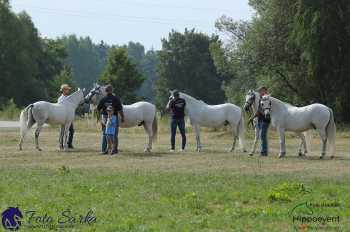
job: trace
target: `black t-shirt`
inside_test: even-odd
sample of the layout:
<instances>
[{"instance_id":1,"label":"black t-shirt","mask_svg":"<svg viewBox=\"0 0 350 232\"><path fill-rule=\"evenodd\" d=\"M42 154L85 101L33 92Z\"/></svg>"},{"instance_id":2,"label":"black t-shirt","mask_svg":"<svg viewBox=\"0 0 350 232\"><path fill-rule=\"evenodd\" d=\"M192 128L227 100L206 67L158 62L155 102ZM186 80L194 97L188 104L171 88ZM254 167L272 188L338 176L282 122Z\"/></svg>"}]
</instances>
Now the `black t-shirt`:
<instances>
[{"instance_id":1,"label":"black t-shirt","mask_svg":"<svg viewBox=\"0 0 350 232\"><path fill-rule=\"evenodd\" d=\"M101 99L101 100L98 105L97 109L100 111L102 110L102 114L107 115L107 111L106 110L108 106L112 106L114 110L114 115L118 115L119 110L120 111L122 111L123 108L121 103L120 98L112 94L110 94Z\"/></svg>"},{"instance_id":2,"label":"black t-shirt","mask_svg":"<svg viewBox=\"0 0 350 232\"><path fill-rule=\"evenodd\" d=\"M170 103L170 107L172 114L172 118L175 119L183 119L185 115L184 110L185 110L186 102L185 100L181 98L179 98L172 100L172 102Z\"/></svg>"}]
</instances>

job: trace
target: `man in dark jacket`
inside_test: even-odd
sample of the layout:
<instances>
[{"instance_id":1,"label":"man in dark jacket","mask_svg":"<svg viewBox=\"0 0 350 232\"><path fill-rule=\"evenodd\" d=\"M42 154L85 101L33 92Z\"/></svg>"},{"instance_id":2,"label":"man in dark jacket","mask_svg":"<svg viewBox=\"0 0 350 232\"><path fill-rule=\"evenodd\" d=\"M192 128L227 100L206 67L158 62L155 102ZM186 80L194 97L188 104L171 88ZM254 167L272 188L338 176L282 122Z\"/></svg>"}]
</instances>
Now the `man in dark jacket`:
<instances>
[{"instance_id":1,"label":"man in dark jacket","mask_svg":"<svg viewBox=\"0 0 350 232\"><path fill-rule=\"evenodd\" d=\"M111 85L107 85L106 90L107 95L103 98L102 98L97 107L97 110L102 113L101 118L102 132L102 154L106 154L108 153L107 148L107 141L105 133L106 127L107 113L107 109L108 105L113 107L113 111L117 118L118 119L118 112L119 113L121 120L122 124L124 121L124 117L122 104L120 98L114 95L113 94L113 89ZM118 138L119 120L118 120L117 120L116 130L113 149L112 154L117 154L118 152Z\"/></svg>"},{"instance_id":2,"label":"man in dark jacket","mask_svg":"<svg viewBox=\"0 0 350 232\"><path fill-rule=\"evenodd\" d=\"M179 128L182 138L182 147L181 151L185 150L186 143L185 124L185 118L184 120L186 101L182 98L180 98L179 93L179 91L175 90L174 90L170 99L167 105L166 109L171 111L171 152L175 152L175 140L177 127Z\"/></svg>"}]
</instances>

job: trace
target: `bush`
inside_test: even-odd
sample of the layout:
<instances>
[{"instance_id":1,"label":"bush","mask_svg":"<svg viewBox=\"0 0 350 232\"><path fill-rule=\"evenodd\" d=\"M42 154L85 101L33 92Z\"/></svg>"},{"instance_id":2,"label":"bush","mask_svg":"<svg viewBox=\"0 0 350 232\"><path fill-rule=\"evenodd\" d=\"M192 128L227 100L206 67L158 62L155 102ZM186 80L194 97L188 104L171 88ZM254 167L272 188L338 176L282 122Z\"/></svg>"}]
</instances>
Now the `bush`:
<instances>
[{"instance_id":1,"label":"bush","mask_svg":"<svg viewBox=\"0 0 350 232\"><path fill-rule=\"evenodd\" d=\"M13 99L10 99L8 102L0 106L0 119L3 120L18 120L20 115L21 109L16 106L18 105L15 104Z\"/></svg>"}]
</instances>

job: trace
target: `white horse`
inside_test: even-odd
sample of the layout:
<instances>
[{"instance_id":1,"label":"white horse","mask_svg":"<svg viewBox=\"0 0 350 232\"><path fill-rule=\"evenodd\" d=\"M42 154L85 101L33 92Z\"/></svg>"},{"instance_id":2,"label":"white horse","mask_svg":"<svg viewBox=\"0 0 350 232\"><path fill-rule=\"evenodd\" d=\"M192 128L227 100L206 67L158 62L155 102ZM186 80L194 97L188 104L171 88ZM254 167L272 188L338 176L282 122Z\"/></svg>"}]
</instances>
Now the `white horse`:
<instances>
[{"instance_id":1,"label":"white horse","mask_svg":"<svg viewBox=\"0 0 350 232\"><path fill-rule=\"evenodd\" d=\"M250 90L249 90L245 98L245 101L244 108L246 111L251 113L251 115L255 115L255 114L258 110L260 99L260 94L257 92ZM309 149L310 149L310 138L311 134L307 134L307 132L302 133L296 132L295 133L301 140L300 145L298 151L298 156L302 156L307 154ZM254 141L252 145L251 150L249 154L252 155L255 153L257 144L260 138L260 130L258 126L258 119L254 117L253 124L254 130L255 132Z\"/></svg>"},{"instance_id":2,"label":"white horse","mask_svg":"<svg viewBox=\"0 0 350 232\"><path fill-rule=\"evenodd\" d=\"M148 102L141 101L130 105L123 105L124 122L120 123L120 128L128 128L138 126L144 126L145 131L148 135L148 142L144 150L146 152L150 152L152 149L152 142L156 141L158 130L158 123L157 121L156 106ZM98 86L95 92L95 96L90 99L93 105L97 106L102 97L106 96L105 86Z\"/></svg>"},{"instance_id":3,"label":"white horse","mask_svg":"<svg viewBox=\"0 0 350 232\"><path fill-rule=\"evenodd\" d=\"M68 148L68 144L67 146L68 138L69 128L74 119L75 115L75 110L84 99L83 90L79 89L78 90L66 98L63 102L59 103L50 103L45 101L41 101L33 103L28 106L21 112L20 117L20 138L19 149L22 150L22 144L26 135L27 131L36 123L37 127L35 131L35 141L36 149L41 150L39 146L38 138L43 125L46 123L51 124L58 124L62 125L63 131L63 144L65 152Z\"/></svg>"},{"instance_id":4,"label":"white horse","mask_svg":"<svg viewBox=\"0 0 350 232\"><path fill-rule=\"evenodd\" d=\"M329 145L329 152L333 158L335 147L336 126L334 120L333 111L327 106L320 104L313 104L302 107L296 107L281 101L268 95L262 97L261 102L261 108L265 116L271 116L271 125L278 130L280 138L280 157L284 157L286 153L285 142L285 131L293 131L299 133L312 129L317 129L322 140L322 149L320 158L322 159L326 153L327 141Z\"/></svg>"},{"instance_id":5,"label":"white horse","mask_svg":"<svg viewBox=\"0 0 350 232\"><path fill-rule=\"evenodd\" d=\"M218 105L209 105L202 101L194 98L184 93L180 92L180 98L185 99L186 103L185 109L188 113L191 125L193 126L196 134L196 151L200 152L202 150L202 146L200 140L200 127L203 126L204 127L217 128L229 125L231 126L233 135L233 142L231 147L230 152L234 151L237 139L239 140L240 148L245 152L244 136L245 130L244 123L244 119L241 108L233 104L229 103L222 104Z\"/></svg>"}]
</instances>

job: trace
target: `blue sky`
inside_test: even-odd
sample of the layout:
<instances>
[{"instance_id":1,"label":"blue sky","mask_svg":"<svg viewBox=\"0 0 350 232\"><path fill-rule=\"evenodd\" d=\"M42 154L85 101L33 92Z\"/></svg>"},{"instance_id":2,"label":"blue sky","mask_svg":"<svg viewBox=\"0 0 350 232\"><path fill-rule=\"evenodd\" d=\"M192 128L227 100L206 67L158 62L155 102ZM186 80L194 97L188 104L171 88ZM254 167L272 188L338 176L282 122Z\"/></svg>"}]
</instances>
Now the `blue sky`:
<instances>
[{"instance_id":1,"label":"blue sky","mask_svg":"<svg viewBox=\"0 0 350 232\"><path fill-rule=\"evenodd\" d=\"M160 39L166 37L172 29L183 31L185 27L190 28L195 27L198 31L205 32L210 34L215 32L214 24L216 19L223 15L227 15L236 19L249 19L254 13L248 5L248 0L202 0L198 1L180 0L175 1L167 0L64 0L57 1L47 0L12 0L11 3L14 11L17 12L24 10L30 14L36 26L39 30L42 36L52 38L66 34L75 34L79 36L90 36L94 42L98 42L102 40L110 44L124 44L130 41L136 41L140 42L148 49L152 48L159 49L161 45Z\"/></svg>"}]
</instances>

